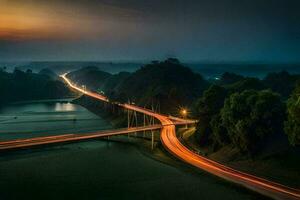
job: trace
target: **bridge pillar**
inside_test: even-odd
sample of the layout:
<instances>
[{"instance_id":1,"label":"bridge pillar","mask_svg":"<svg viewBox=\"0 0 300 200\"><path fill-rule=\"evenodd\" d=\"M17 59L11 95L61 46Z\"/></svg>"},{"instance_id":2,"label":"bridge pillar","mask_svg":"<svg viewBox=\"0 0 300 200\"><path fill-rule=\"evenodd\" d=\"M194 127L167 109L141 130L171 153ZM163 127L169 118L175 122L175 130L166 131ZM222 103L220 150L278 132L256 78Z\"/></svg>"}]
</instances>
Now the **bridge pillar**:
<instances>
[{"instance_id":1,"label":"bridge pillar","mask_svg":"<svg viewBox=\"0 0 300 200\"><path fill-rule=\"evenodd\" d=\"M154 134L152 129L151 131L151 148L153 151L154 147Z\"/></svg>"},{"instance_id":2,"label":"bridge pillar","mask_svg":"<svg viewBox=\"0 0 300 200\"><path fill-rule=\"evenodd\" d=\"M136 123L136 128L138 125L137 114L135 110L134 113L134 115ZM135 137L137 137L137 132L135 132Z\"/></svg>"},{"instance_id":3,"label":"bridge pillar","mask_svg":"<svg viewBox=\"0 0 300 200\"><path fill-rule=\"evenodd\" d=\"M144 113L143 118L143 125L145 128L146 124L146 115ZM144 131L143 134L143 138L145 138L146 131Z\"/></svg>"},{"instance_id":4,"label":"bridge pillar","mask_svg":"<svg viewBox=\"0 0 300 200\"><path fill-rule=\"evenodd\" d=\"M130 111L131 110L127 109L127 120L128 130L130 127ZM128 137L129 139L130 135L128 132Z\"/></svg>"}]
</instances>

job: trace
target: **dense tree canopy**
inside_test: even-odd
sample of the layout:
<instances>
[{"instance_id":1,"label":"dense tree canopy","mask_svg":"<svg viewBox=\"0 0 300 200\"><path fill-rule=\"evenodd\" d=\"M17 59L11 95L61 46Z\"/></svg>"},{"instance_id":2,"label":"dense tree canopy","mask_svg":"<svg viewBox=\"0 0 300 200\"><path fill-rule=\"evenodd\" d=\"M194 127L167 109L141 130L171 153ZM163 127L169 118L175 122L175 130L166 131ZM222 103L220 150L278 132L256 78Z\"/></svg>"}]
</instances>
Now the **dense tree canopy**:
<instances>
[{"instance_id":1,"label":"dense tree canopy","mask_svg":"<svg viewBox=\"0 0 300 200\"><path fill-rule=\"evenodd\" d=\"M65 97L70 95L71 93L64 83L56 79L53 79L49 76L42 74L37 74L28 69L26 73L20 70L15 69L13 73L9 73L2 70L0 72L0 105L11 102L15 101L28 100L45 99L50 98L60 98Z\"/></svg>"},{"instance_id":2,"label":"dense tree canopy","mask_svg":"<svg viewBox=\"0 0 300 200\"><path fill-rule=\"evenodd\" d=\"M247 90L241 93L234 93L227 99L225 101L224 107L221 112L221 118L223 123L227 130L230 139L232 143L236 146L242 151L253 152L257 151L261 143L267 137L271 136L276 133L280 132L283 128L283 123L285 115L285 107L281 100L279 95L270 91L263 91Z\"/></svg>"},{"instance_id":3,"label":"dense tree canopy","mask_svg":"<svg viewBox=\"0 0 300 200\"><path fill-rule=\"evenodd\" d=\"M239 92L243 92L245 90L252 90L250 89L257 90L261 90L266 89L266 87L262 81L257 78L251 78L247 77L243 79L236 82L232 84L227 86L226 88L228 89L230 93Z\"/></svg>"},{"instance_id":4,"label":"dense tree canopy","mask_svg":"<svg viewBox=\"0 0 300 200\"><path fill-rule=\"evenodd\" d=\"M197 135L198 139L202 144L207 143L211 140L215 140L211 136L212 132L212 128L210 123L212 119L219 115L220 111L223 106L227 93L226 89L220 86L214 85L212 85L204 92L202 97L198 100L196 107L196 115L199 120L199 122L197 126Z\"/></svg>"},{"instance_id":5,"label":"dense tree canopy","mask_svg":"<svg viewBox=\"0 0 300 200\"><path fill-rule=\"evenodd\" d=\"M95 67L84 68L70 73L68 76L79 85L84 84L89 88L98 91L102 89L111 100L116 101L126 102L129 100L138 104L150 107L153 103L155 106L159 105L163 109L162 111L166 113L178 114L179 107L191 104L195 99L199 97L202 93L209 85L207 81L203 79L201 75L195 73L190 69L182 65L178 59L174 58L170 58L162 62L154 61L152 63L143 66L135 72L131 73L122 72L114 75L104 72Z\"/></svg>"},{"instance_id":6,"label":"dense tree canopy","mask_svg":"<svg viewBox=\"0 0 300 200\"><path fill-rule=\"evenodd\" d=\"M155 62L146 65L130 75L122 84L119 89L120 92L125 93L127 97L140 104L146 105L154 101L155 104L160 103L162 109L165 112L176 114L180 106L185 106L191 104L195 99L199 97L208 86L208 82L202 78L202 76L193 72L188 68L183 66L177 59L169 59L162 62Z\"/></svg>"},{"instance_id":7,"label":"dense tree canopy","mask_svg":"<svg viewBox=\"0 0 300 200\"><path fill-rule=\"evenodd\" d=\"M298 84L292 95L288 101L287 106L288 119L285 123L285 132L287 133L289 140L292 145L300 145L300 84Z\"/></svg>"}]
</instances>

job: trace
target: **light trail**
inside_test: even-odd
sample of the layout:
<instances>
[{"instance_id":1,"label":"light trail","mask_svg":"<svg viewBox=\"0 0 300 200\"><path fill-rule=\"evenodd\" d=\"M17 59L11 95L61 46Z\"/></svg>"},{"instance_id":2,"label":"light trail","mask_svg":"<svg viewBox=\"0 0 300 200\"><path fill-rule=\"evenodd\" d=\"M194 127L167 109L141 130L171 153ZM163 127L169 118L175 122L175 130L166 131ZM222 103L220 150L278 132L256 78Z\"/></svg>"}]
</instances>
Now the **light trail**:
<instances>
[{"instance_id":1,"label":"light trail","mask_svg":"<svg viewBox=\"0 0 300 200\"><path fill-rule=\"evenodd\" d=\"M245 187L258 192L267 196L277 199L300 199L300 190L289 187L252 175L242 172L226 166L214 161L208 159L193 152L183 145L176 136L175 124L171 119L178 121L181 123L195 123L195 120L188 120L172 117L170 117L156 113L150 110L133 105L129 104L118 104L126 109L132 110L154 117L160 121L162 125L161 134L161 141L164 146L171 154L184 161L196 167L222 178L239 184ZM101 95L91 92L83 91L83 93L87 95L103 101L109 102L107 98ZM68 84L72 88L78 91L82 92L82 90L71 83L66 76L66 74L61 76Z\"/></svg>"},{"instance_id":2,"label":"light trail","mask_svg":"<svg viewBox=\"0 0 300 200\"><path fill-rule=\"evenodd\" d=\"M95 132L91 133L77 134L67 134L55 136L37 137L36 138L22 139L13 140L0 142L0 150L4 151L5 150L9 150L36 146L48 144L60 143L67 142L71 142L92 139L106 137L119 135L137 132L154 130L158 130L162 128L162 126L160 125L154 125L150 126L145 126L130 128L126 128L114 130L108 130Z\"/></svg>"}]
</instances>

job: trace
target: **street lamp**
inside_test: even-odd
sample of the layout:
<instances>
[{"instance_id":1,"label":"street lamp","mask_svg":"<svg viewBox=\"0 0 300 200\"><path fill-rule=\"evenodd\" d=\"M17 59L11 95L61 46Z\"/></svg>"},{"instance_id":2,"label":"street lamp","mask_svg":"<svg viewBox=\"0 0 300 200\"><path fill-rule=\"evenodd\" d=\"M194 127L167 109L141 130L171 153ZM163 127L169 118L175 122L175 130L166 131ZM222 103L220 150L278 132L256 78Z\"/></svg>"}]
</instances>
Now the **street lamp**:
<instances>
[{"instance_id":1,"label":"street lamp","mask_svg":"<svg viewBox=\"0 0 300 200\"><path fill-rule=\"evenodd\" d=\"M188 113L186 109L182 109L181 112L182 117L183 115L183 119L186 119ZM187 123L185 127L186 127L187 130Z\"/></svg>"},{"instance_id":2,"label":"street lamp","mask_svg":"<svg viewBox=\"0 0 300 200\"><path fill-rule=\"evenodd\" d=\"M186 109L182 109L181 112L181 113L183 117L184 118L185 118L187 114L187 110Z\"/></svg>"}]
</instances>

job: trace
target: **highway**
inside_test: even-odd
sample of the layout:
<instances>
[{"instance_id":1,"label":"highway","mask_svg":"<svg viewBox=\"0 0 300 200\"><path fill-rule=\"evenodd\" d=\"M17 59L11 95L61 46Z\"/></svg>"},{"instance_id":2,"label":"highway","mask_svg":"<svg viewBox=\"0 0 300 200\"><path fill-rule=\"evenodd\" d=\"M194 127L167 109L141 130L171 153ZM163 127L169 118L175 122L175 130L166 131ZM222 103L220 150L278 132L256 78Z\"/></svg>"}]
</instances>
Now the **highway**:
<instances>
[{"instance_id":1,"label":"highway","mask_svg":"<svg viewBox=\"0 0 300 200\"><path fill-rule=\"evenodd\" d=\"M120 104L118 105L127 109L139 112L154 117L160 121L162 125L161 132L161 141L165 148L173 155L179 159L192 165L208 172L219 177L238 184L272 198L277 199L300 199L300 190L292 188L261 178L239 171L216 162L208 159L193 152L187 148L181 143L177 137L175 127L176 123L173 122L172 119L179 123L190 124L196 121L192 120L179 119L175 120L174 117L165 116L147 109L139 107L135 105L127 104ZM97 94L92 92L86 91L72 84L70 80L66 76L65 74L61 76L71 88L84 93L84 94L103 101L110 102L107 98L102 95Z\"/></svg>"},{"instance_id":2,"label":"highway","mask_svg":"<svg viewBox=\"0 0 300 200\"><path fill-rule=\"evenodd\" d=\"M1 142L0 143L0 151L16 149L36 146L48 144L61 143L66 142L70 142L99 138L119 135L137 132L154 130L158 130L162 128L162 126L160 125L154 125L150 126L146 126L130 128L126 128L114 130L108 130L90 133L78 134L68 134L53 136L40 137L25 139L20 139Z\"/></svg>"}]
</instances>

